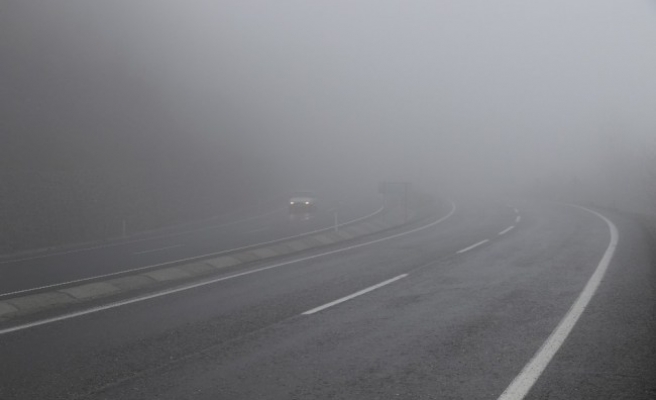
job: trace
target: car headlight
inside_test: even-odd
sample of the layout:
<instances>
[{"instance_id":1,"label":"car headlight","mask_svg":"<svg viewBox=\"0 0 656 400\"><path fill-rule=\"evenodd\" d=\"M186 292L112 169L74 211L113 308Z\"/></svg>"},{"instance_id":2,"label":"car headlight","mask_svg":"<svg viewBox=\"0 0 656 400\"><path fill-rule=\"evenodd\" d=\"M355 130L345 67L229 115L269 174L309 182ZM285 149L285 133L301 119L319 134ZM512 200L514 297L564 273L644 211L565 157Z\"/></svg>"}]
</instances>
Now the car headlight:
<instances>
[{"instance_id":1,"label":"car headlight","mask_svg":"<svg viewBox=\"0 0 656 400\"><path fill-rule=\"evenodd\" d=\"M295 203L296 202L292 201L291 200L290 205L294 205Z\"/></svg>"},{"instance_id":2,"label":"car headlight","mask_svg":"<svg viewBox=\"0 0 656 400\"><path fill-rule=\"evenodd\" d=\"M305 204L308 205L311 203L308 201L306 201Z\"/></svg>"}]
</instances>

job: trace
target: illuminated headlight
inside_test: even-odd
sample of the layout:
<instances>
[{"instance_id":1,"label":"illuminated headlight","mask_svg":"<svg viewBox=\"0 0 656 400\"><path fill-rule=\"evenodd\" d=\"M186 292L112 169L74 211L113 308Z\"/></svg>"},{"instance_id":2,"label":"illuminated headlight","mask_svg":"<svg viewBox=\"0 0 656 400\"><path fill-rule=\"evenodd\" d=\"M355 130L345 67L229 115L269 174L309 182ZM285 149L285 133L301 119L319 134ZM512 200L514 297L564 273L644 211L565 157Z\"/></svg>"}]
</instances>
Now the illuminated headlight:
<instances>
[{"instance_id":1,"label":"illuminated headlight","mask_svg":"<svg viewBox=\"0 0 656 400\"><path fill-rule=\"evenodd\" d=\"M305 204L308 205L311 203L308 201L306 201Z\"/></svg>"},{"instance_id":2,"label":"illuminated headlight","mask_svg":"<svg viewBox=\"0 0 656 400\"><path fill-rule=\"evenodd\" d=\"M290 205L294 205L295 203L296 202L292 201L291 200Z\"/></svg>"}]
</instances>

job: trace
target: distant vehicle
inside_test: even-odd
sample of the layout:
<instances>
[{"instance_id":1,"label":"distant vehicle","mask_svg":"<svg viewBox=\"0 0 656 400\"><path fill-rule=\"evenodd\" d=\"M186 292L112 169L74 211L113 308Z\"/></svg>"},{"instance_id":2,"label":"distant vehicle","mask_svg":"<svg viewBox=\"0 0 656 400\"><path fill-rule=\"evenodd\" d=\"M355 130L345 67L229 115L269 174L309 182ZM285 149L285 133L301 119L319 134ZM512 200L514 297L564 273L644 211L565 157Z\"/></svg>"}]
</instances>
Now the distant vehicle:
<instances>
[{"instance_id":1,"label":"distant vehicle","mask_svg":"<svg viewBox=\"0 0 656 400\"><path fill-rule=\"evenodd\" d=\"M317 205L317 199L315 195L311 192L304 191L302 192L297 192L290 198L289 203L289 209L291 213L308 213L316 211Z\"/></svg>"}]
</instances>

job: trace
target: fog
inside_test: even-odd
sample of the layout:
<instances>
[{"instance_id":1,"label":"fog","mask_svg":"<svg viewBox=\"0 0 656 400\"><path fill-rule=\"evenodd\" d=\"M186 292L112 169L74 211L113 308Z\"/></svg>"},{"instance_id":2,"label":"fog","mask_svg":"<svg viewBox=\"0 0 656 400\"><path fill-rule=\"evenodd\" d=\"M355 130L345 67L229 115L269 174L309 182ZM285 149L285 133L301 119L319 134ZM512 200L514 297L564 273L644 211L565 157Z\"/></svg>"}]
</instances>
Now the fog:
<instances>
[{"instance_id":1,"label":"fog","mask_svg":"<svg viewBox=\"0 0 656 400\"><path fill-rule=\"evenodd\" d=\"M646 1L581 0L519 1L191 1L154 0L97 2L82 0L12 1L0 4L3 87L3 138L13 138L9 158L50 158L82 160L113 157L106 140L90 154L84 149L91 136L114 137L117 148L128 136L143 135L145 152L177 154L184 148L182 159L224 160L219 168L263 187L370 187L382 180L405 180L444 193L463 191L516 195L562 193L576 186L576 200L648 210L654 199L648 178L655 162L656 112L656 2ZM72 138L62 145L62 138L69 134ZM205 169L203 162L193 172Z\"/></svg>"}]
</instances>

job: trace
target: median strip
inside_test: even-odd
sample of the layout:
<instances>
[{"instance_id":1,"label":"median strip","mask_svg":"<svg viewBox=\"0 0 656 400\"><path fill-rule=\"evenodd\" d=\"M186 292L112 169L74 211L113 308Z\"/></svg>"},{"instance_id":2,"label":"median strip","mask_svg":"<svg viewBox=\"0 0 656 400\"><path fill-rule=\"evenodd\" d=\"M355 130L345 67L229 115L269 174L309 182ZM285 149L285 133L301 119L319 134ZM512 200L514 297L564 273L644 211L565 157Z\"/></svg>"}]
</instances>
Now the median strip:
<instances>
[{"instance_id":1,"label":"median strip","mask_svg":"<svg viewBox=\"0 0 656 400\"><path fill-rule=\"evenodd\" d=\"M342 234L331 232L284 241L265 247L249 249L202 260L194 259L171 267L171 263L162 264L159 268L142 268L140 273L124 274L109 274L94 280L88 279L72 282L65 286L60 284L42 288L50 291L8 298L0 301L0 322L51 309L71 306L89 301L129 294L138 295L145 290L162 290L159 295L137 297L142 300L176 292L269 269L335 253L407 234L433 225L447 218L455 212L455 205L446 217L420 228L357 245L344 247L312 256L297 259L225 277L179 286L187 281L216 274L218 270L319 247L352 239L381 230L363 220L351 226L362 234ZM377 218L384 218L386 226L395 227L403 225L406 221L402 216L389 212ZM118 305L129 304L134 301L121 301L113 304ZM179 285L172 289L166 289L166 285ZM77 316L87 314L77 312L69 315ZM0 331L4 333L16 330L12 328ZM110 308L105 306L93 308L97 310Z\"/></svg>"},{"instance_id":2,"label":"median strip","mask_svg":"<svg viewBox=\"0 0 656 400\"><path fill-rule=\"evenodd\" d=\"M106 282L97 282L61 290L61 292L65 293L75 298L80 300L102 296L116 293L121 291L120 287L115 286L110 283Z\"/></svg>"},{"instance_id":3,"label":"median strip","mask_svg":"<svg viewBox=\"0 0 656 400\"><path fill-rule=\"evenodd\" d=\"M91 277L62 282L0 294L0 298L30 293L47 289L53 289L83 282L88 282L111 277L124 275L171 265L179 264L186 262L206 259L213 256L217 256L227 254L234 254L243 251L263 247L267 245L273 245L292 240L292 239L306 237L317 233L331 231L334 227L330 227L295 235L270 241L217 252L175 260L157 264L109 273ZM383 212L386 208L382 207L376 211L368 215L338 224L336 228L351 226L375 217L386 216ZM252 255L243 255L242 258L250 257L254 262L257 258L256 255L254 260ZM403 221L396 225L401 224L406 221Z\"/></svg>"}]
</instances>

